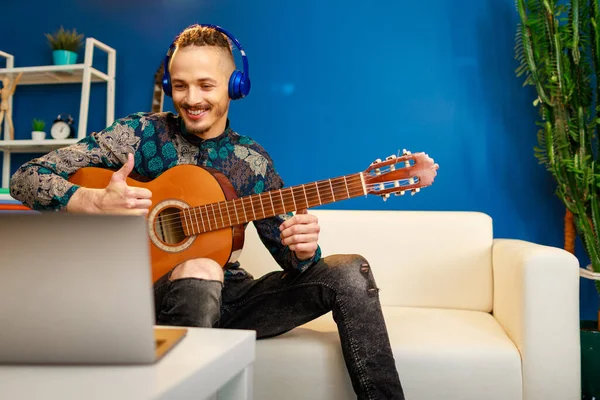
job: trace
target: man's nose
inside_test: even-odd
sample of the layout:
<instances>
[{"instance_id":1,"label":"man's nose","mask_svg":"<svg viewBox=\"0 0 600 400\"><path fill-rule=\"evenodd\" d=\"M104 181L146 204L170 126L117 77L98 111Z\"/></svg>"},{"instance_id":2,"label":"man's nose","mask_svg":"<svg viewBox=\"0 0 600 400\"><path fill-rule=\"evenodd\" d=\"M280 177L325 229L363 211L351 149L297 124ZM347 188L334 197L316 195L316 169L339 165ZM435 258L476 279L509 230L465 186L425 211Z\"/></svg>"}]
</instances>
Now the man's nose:
<instances>
[{"instance_id":1,"label":"man's nose","mask_svg":"<svg viewBox=\"0 0 600 400\"><path fill-rule=\"evenodd\" d=\"M203 94L201 88L196 86L190 86L188 94L188 103L191 105L198 104L202 102L203 98Z\"/></svg>"}]
</instances>

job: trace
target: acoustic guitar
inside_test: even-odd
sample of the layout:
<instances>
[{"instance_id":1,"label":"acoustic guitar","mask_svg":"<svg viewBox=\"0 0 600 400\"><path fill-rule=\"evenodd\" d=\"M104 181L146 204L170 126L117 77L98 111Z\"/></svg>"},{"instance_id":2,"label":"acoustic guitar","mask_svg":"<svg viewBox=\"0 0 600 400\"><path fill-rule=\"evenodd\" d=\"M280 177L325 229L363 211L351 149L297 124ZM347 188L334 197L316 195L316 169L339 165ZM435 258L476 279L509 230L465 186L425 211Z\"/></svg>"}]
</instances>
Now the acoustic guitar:
<instances>
[{"instance_id":1,"label":"acoustic guitar","mask_svg":"<svg viewBox=\"0 0 600 400\"><path fill-rule=\"evenodd\" d=\"M152 180L145 181L140 178L127 177L127 185L144 187L152 191L152 203L147 218L153 281L157 280L175 266L184 261L195 258L211 258L224 267L238 258L244 243L244 224L249 222L303 209L307 209L360 196L375 195L381 196L386 200L392 195L415 194L423 187L431 185L437 173L438 166L424 153L411 153L405 150L401 156L390 156L384 161L378 159L362 172L256 194L239 198L229 180L220 172L215 169L193 165L179 165L171 168ZM87 188L106 188L114 171L97 167L86 167L79 170L69 178L70 182Z\"/></svg>"}]
</instances>

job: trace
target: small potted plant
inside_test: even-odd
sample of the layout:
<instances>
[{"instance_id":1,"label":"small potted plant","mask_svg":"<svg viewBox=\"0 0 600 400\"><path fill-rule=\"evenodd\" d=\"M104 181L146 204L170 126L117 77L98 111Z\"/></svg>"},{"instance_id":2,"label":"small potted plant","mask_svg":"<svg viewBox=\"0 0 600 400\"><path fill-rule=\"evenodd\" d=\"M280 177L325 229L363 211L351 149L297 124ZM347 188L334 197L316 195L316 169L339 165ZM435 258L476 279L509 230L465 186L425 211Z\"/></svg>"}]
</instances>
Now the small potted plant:
<instances>
[{"instance_id":1,"label":"small potted plant","mask_svg":"<svg viewBox=\"0 0 600 400\"><path fill-rule=\"evenodd\" d=\"M45 127L45 123L43 120L37 119L33 119L32 124L32 139L35 140L44 140L46 135L46 132L44 131Z\"/></svg>"},{"instance_id":2,"label":"small potted plant","mask_svg":"<svg viewBox=\"0 0 600 400\"><path fill-rule=\"evenodd\" d=\"M74 64L77 62L78 50L83 46L83 34L78 34L76 29L66 31L62 25L60 29L53 34L46 33L45 35L48 40L49 44L53 51L53 60L56 65Z\"/></svg>"}]
</instances>

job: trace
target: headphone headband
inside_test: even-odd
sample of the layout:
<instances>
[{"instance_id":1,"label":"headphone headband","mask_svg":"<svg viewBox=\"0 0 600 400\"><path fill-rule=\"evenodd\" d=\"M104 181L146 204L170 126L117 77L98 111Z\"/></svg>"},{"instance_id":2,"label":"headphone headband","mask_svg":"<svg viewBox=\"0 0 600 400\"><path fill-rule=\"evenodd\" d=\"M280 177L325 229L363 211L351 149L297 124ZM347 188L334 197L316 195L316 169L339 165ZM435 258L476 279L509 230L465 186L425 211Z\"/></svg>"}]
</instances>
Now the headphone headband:
<instances>
[{"instance_id":1,"label":"headphone headband","mask_svg":"<svg viewBox=\"0 0 600 400\"><path fill-rule=\"evenodd\" d=\"M201 24L198 26L212 28L228 37L235 45L241 53L243 66L243 72L235 70L230 77L228 90L230 98L234 100L242 98L247 96L250 90L249 66L245 51L240 43L231 33L217 25L207 24ZM164 93L168 96L172 96L172 92L171 79L169 71L169 61L176 47L175 43L177 38L170 45L164 60L164 71L162 83Z\"/></svg>"}]
</instances>

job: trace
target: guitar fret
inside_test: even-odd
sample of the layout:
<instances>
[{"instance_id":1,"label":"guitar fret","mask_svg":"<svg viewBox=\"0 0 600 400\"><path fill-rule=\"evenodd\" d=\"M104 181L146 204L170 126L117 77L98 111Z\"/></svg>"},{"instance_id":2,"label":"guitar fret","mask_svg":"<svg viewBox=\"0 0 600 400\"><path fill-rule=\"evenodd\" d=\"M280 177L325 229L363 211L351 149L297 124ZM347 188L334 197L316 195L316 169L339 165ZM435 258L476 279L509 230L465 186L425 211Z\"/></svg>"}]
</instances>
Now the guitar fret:
<instances>
[{"instance_id":1,"label":"guitar fret","mask_svg":"<svg viewBox=\"0 0 600 400\"><path fill-rule=\"evenodd\" d=\"M192 209L190 208L186 208L186 212L188 216L189 222L188 231L189 233L193 233L194 231L194 226L192 214Z\"/></svg>"},{"instance_id":2,"label":"guitar fret","mask_svg":"<svg viewBox=\"0 0 600 400\"><path fill-rule=\"evenodd\" d=\"M212 212L213 210L213 215L215 223L215 229L219 228L218 227L218 223L216 213L214 209L214 204L211 204Z\"/></svg>"},{"instance_id":3,"label":"guitar fret","mask_svg":"<svg viewBox=\"0 0 600 400\"><path fill-rule=\"evenodd\" d=\"M350 194L348 188L347 179L346 181L346 176L342 177L344 178L344 181L347 194L349 200L350 197Z\"/></svg>"},{"instance_id":4,"label":"guitar fret","mask_svg":"<svg viewBox=\"0 0 600 400\"><path fill-rule=\"evenodd\" d=\"M285 200L282 189L279 189L279 197L281 201L282 207L281 214L286 213L289 209L288 205L286 205Z\"/></svg>"},{"instance_id":5,"label":"guitar fret","mask_svg":"<svg viewBox=\"0 0 600 400\"><path fill-rule=\"evenodd\" d=\"M185 228L186 228L188 232L190 232L189 227L187 222L186 213L186 209L182 209L183 219L185 224Z\"/></svg>"},{"instance_id":6,"label":"guitar fret","mask_svg":"<svg viewBox=\"0 0 600 400\"><path fill-rule=\"evenodd\" d=\"M221 223L223 226L224 228L224 222L223 215L221 210L220 203L217 203L218 210L220 214L220 217Z\"/></svg>"},{"instance_id":7,"label":"guitar fret","mask_svg":"<svg viewBox=\"0 0 600 400\"><path fill-rule=\"evenodd\" d=\"M196 221L196 225L198 228L198 230L199 232L200 228L199 222L197 216L196 210L195 208L191 209L194 211L194 215L193 215Z\"/></svg>"},{"instance_id":8,"label":"guitar fret","mask_svg":"<svg viewBox=\"0 0 600 400\"><path fill-rule=\"evenodd\" d=\"M195 226L194 222L194 215L192 214L194 210L193 208L188 208L186 209L189 216L189 220L190 228L189 233L192 234L196 232L196 228L194 227L198 225L196 224Z\"/></svg>"},{"instance_id":9,"label":"guitar fret","mask_svg":"<svg viewBox=\"0 0 600 400\"><path fill-rule=\"evenodd\" d=\"M318 190L319 194L321 197L321 204L325 204L330 202L329 197L329 192L325 186L328 184L324 181L320 181L316 183L317 185Z\"/></svg>"},{"instance_id":10,"label":"guitar fret","mask_svg":"<svg viewBox=\"0 0 600 400\"><path fill-rule=\"evenodd\" d=\"M262 200L262 195L259 194L258 196L261 206L261 207L263 214L263 218L266 217Z\"/></svg>"},{"instance_id":11,"label":"guitar fret","mask_svg":"<svg viewBox=\"0 0 600 400\"><path fill-rule=\"evenodd\" d=\"M275 208L273 202L272 196L270 191L268 191L272 207L273 213L273 215L276 215L277 214L275 210Z\"/></svg>"},{"instance_id":12,"label":"guitar fret","mask_svg":"<svg viewBox=\"0 0 600 400\"><path fill-rule=\"evenodd\" d=\"M306 193L305 186L303 185L301 185L303 190L306 203L306 208L309 208L309 204L308 199Z\"/></svg>"},{"instance_id":13,"label":"guitar fret","mask_svg":"<svg viewBox=\"0 0 600 400\"><path fill-rule=\"evenodd\" d=\"M228 207L227 201L224 202L226 207L228 219L229 219L229 226L232 226L233 225L231 219L231 218Z\"/></svg>"},{"instance_id":14,"label":"guitar fret","mask_svg":"<svg viewBox=\"0 0 600 400\"><path fill-rule=\"evenodd\" d=\"M254 219L256 219L256 214L254 209L253 200L253 196L249 196L251 197L249 198L253 213Z\"/></svg>"},{"instance_id":15,"label":"guitar fret","mask_svg":"<svg viewBox=\"0 0 600 400\"><path fill-rule=\"evenodd\" d=\"M202 209L198 209L198 210L200 214L201 221L202 223L203 231L206 231L206 229L203 216L201 210Z\"/></svg>"},{"instance_id":16,"label":"guitar fret","mask_svg":"<svg viewBox=\"0 0 600 400\"><path fill-rule=\"evenodd\" d=\"M293 202L294 206L294 210L297 210L298 208L295 201L295 196L293 192L293 187L289 189L291 193L291 195Z\"/></svg>"},{"instance_id":17,"label":"guitar fret","mask_svg":"<svg viewBox=\"0 0 600 400\"><path fill-rule=\"evenodd\" d=\"M282 191L283 190L279 189L279 192L282 204L282 213L285 213L286 212L286 208L285 203L283 196Z\"/></svg>"},{"instance_id":18,"label":"guitar fret","mask_svg":"<svg viewBox=\"0 0 600 400\"><path fill-rule=\"evenodd\" d=\"M249 220L246 213L245 207L243 201L243 197L241 200L240 198L240 203L241 203L244 214L245 221L249 221Z\"/></svg>"},{"instance_id":19,"label":"guitar fret","mask_svg":"<svg viewBox=\"0 0 600 400\"><path fill-rule=\"evenodd\" d=\"M331 179L329 179L329 184L331 189L332 197L334 202L336 201L335 198L335 197L332 185Z\"/></svg>"},{"instance_id":20,"label":"guitar fret","mask_svg":"<svg viewBox=\"0 0 600 400\"><path fill-rule=\"evenodd\" d=\"M319 189L317 183L318 182L314 182L315 187L316 191L318 197L319 205L323 205L322 204L320 196Z\"/></svg>"},{"instance_id":21,"label":"guitar fret","mask_svg":"<svg viewBox=\"0 0 600 400\"><path fill-rule=\"evenodd\" d=\"M206 210L206 214L209 227L209 231L213 229L212 228L210 222L210 217L208 211L208 206L204 205L206 206L204 206Z\"/></svg>"},{"instance_id":22,"label":"guitar fret","mask_svg":"<svg viewBox=\"0 0 600 400\"><path fill-rule=\"evenodd\" d=\"M237 211L237 209L235 203L235 198L232 202L234 209L236 217L237 223L238 224L240 223L239 218Z\"/></svg>"}]
</instances>

